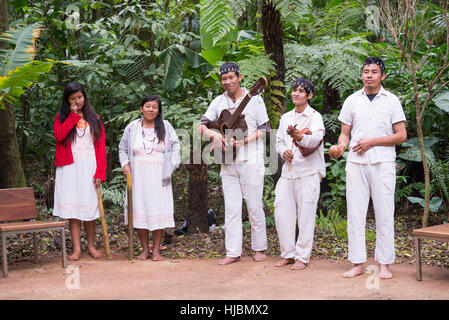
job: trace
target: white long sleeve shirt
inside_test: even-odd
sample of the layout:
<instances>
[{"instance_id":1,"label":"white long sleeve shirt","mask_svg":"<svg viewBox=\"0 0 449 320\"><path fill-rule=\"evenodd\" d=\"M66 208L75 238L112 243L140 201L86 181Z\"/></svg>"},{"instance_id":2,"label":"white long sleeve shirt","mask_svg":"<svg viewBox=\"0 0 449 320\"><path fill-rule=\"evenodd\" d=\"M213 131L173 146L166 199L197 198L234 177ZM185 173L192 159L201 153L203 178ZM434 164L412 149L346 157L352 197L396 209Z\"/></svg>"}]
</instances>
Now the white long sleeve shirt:
<instances>
[{"instance_id":1,"label":"white long sleeve shirt","mask_svg":"<svg viewBox=\"0 0 449 320\"><path fill-rule=\"evenodd\" d=\"M289 125L297 125L296 129L300 130L307 128L313 133L310 135L304 135L301 141L297 143L302 147L311 148L316 147L323 139L325 133L325 129L322 117L319 113L308 105L302 113L297 113L294 109L284 114L281 118L278 130L276 136L276 150L282 157L285 150L291 149L293 142L292 137L286 133ZM298 147L294 146L293 149L294 157L289 169L289 164L287 160L283 166L281 176L292 179L304 177L318 172L321 178L325 177L324 142L313 153L306 157L303 156Z\"/></svg>"}]
</instances>

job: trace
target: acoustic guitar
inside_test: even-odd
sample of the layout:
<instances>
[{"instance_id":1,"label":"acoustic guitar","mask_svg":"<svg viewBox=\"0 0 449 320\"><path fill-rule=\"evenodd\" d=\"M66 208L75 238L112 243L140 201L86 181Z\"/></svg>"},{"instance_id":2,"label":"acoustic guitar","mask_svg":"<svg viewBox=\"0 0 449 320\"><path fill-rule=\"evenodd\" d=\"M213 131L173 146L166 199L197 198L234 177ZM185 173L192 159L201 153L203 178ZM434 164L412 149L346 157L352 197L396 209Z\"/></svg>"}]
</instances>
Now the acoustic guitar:
<instances>
[{"instance_id":1,"label":"acoustic guitar","mask_svg":"<svg viewBox=\"0 0 449 320\"><path fill-rule=\"evenodd\" d=\"M231 146L230 140L234 137L236 141L243 140L247 135L248 128L245 117L242 113L244 109L252 98L253 97L261 93L268 83L267 79L264 77L260 77L245 96L233 114L228 109L224 109L217 120L211 121L207 124L207 128L218 130L222 135L227 143L226 151L224 151L219 147L215 147L210 151L218 163L231 163L236 157L237 151L235 146Z\"/></svg>"}]
</instances>

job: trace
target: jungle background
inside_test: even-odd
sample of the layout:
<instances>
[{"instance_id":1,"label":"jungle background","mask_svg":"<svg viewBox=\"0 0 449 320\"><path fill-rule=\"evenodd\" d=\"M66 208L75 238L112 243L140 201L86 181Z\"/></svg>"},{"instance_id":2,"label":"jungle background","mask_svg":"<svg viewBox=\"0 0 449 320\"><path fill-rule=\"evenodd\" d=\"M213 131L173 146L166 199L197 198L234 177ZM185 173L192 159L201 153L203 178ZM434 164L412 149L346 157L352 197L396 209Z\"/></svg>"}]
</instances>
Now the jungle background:
<instances>
[{"instance_id":1,"label":"jungle background","mask_svg":"<svg viewBox=\"0 0 449 320\"><path fill-rule=\"evenodd\" d=\"M263 94L272 128L277 128L281 115L294 107L290 97L292 80L298 76L306 77L315 84L316 91L310 105L321 113L325 122L326 178L322 180L313 255L345 260L347 252L345 185L345 157L335 160L328 157L327 148L338 140L340 124L337 119L344 99L362 86L360 79L362 62L367 56L377 55L385 60L388 73L383 87L399 96L406 115L408 140L397 147L397 181L395 195L396 246L397 262L414 262L412 229L448 222L449 188L449 84L449 24L447 14L448 1L274 0L158 0L48 1L0 0L0 31L5 33L0 38L0 150L1 157L0 188L30 186L34 188L40 219L53 220L54 153L53 120L60 107L63 88L69 81L78 81L84 85L92 105L105 123L108 169L103 191L111 247L117 252L127 249L126 227L123 223L123 206L126 183L118 161L118 145L125 126L139 115L140 100L147 94L158 94L163 102L163 116L177 128L193 133L193 127L214 97L222 92L217 71L222 62L233 61L239 64L243 75L243 84L247 89L263 74L270 83ZM166 257L219 257L224 255L224 209L218 165L184 164L173 175L174 200L176 228L165 232ZM265 176L264 201L270 255L279 255L279 249L273 213L274 189L279 172ZM8 254L10 262L31 260L30 235L9 236ZM426 241L423 249L424 263L449 267L448 244ZM49 259L58 254L60 245L55 234L40 234L40 253ZM368 253L373 255L375 242L374 214L370 204L366 233ZM251 254L249 222L244 209L244 254ZM208 209L216 213L215 228L208 229ZM96 237L100 247L104 243L99 223ZM183 155L189 157L190 144L183 144ZM174 236L174 229L183 231ZM136 238L136 252L140 249Z\"/></svg>"}]
</instances>

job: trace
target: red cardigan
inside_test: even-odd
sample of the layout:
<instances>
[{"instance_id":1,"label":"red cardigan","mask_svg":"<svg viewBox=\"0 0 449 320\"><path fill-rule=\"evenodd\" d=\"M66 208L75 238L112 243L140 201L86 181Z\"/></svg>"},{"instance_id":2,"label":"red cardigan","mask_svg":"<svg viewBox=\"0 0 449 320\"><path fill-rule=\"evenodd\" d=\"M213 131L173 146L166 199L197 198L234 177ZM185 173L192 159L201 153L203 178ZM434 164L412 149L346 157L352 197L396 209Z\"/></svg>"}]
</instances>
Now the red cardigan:
<instances>
[{"instance_id":1,"label":"red cardigan","mask_svg":"<svg viewBox=\"0 0 449 320\"><path fill-rule=\"evenodd\" d=\"M63 166L71 164L74 162L71 148L71 142L69 138L64 146L65 140L73 128L82 117L72 112L71 112L68 118L62 123L60 122L59 113L56 116L54 122L54 135L56 139L55 152L55 166ZM94 177L103 181L105 181L106 175L106 161L105 138L105 133L103 125L100 119L101 133L99 139L94 142L96 161L96 171Z\"/></svg>"}]
</instances>

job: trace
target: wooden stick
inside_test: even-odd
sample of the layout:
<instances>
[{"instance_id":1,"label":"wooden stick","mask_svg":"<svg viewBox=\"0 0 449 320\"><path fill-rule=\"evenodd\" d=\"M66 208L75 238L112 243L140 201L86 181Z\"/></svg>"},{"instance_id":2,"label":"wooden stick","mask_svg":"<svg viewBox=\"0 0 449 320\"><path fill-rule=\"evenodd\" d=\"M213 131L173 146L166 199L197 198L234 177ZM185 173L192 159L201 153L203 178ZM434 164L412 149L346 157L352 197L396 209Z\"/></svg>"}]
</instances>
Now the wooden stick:
<instances>
[{"instance_id":1,"label":"wooden stick","mask_svg":"<svg viewBox=\"0 0 449 320\"><path fill-rule=\"evenodd\" d=\"M106 259L112 259L112 256L110 248L109 239L107 229L103 204L102 197L101 189L102 188L98 187L96 188L100 214L101 221L103 232L105 245L106 255Z\"/></svg>"},{"instance_id":2,"label":"wooden stick","mask_svg":"<svg viewBox=\"0 0 449 320\"><path fill-rule=\"evenodd\" d=\"M133 261L134 257L134 253L133 234L134 236L133 229L133 217L132 184L132 174L128 172L127 177L127 192L128 222L128 236L129 240L128 249L128 259Z\"/></svg>"},{"instance_id":3,"label":"wooden stick","mask_svg":"<svg viewBox=\"0 0 449 320\"><path fill-rule=\"evenodd\" d=\"M297 151L295 150L294 150L295 144L295 140L293 139L291 150L291 151L293 155L292 161L290 163L289 161L288 171L290 172L294 156L294 151Z\"/></svg>"}]
</instances>

